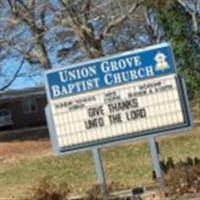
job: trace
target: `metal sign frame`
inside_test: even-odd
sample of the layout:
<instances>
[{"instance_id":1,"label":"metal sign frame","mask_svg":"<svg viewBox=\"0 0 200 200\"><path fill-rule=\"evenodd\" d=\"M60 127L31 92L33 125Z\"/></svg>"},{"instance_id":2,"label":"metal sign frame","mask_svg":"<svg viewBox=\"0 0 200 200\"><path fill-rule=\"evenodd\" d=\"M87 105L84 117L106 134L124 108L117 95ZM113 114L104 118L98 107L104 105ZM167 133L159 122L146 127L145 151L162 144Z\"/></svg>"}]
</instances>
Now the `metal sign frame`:
<instances>
[{"instance_id":1,"label":"metal sign frame","mask_svg":"<svg viewBox=\"0 0 200 200\"><path fill-rule=\"evenodd\" d=\"M184 118L185 123L183 124L168 126L167 127L154 130L150 130L138 132L137 136L133 134L132 133L120 136L114 136L110 138L102 139L101 139L97 141L87 142L83 144L80 144L69 147L63 148L59 148L58 141L58 139L55 134L56 130L54 121L52 115L52 111L50 105L47 106L46 111L46 115L49 129L50 133L51 141L53 145L53 150L55 155L62 155L79 151L91 150L93 147L98 148L107 147L113 145L131 142L137 140L145 139L147 138L164 135L176 133L191 130L192 126L192 119L191 112L190 112L188 99L185 85L184 81L180 77L176 77L176 81L178 90L178 92L180 99L181 108L183 112ZM156 48L165 46L169 46L168 42L160 45L157 45L143 49L134 51L131 51L131 53L135 53L146 51ZM118 57L118 55L113 55L115 56L110 56L105 58L93 60L85 63L83 64L89 64L97 62L95 61L105 60L105 59ZM48 98L50 101L51 97L48 91L49 91L49 86L47 83L47 79L46 82L46 86ZM59 70L50 70L47 74L58 71ZM119 54L120 55L126 55L130 54L130 52L125 52L127 53ZM82 64L83 63L76 65L71 66L74 67L81 66ZM175 68L176 68L173 55L172 51L171 51ZM176 69L175 70L175 75L176 73Z\"/></svg>"},{"instance_id":2,"label":"metal sign frame","mask_svg":"<svg viewBox=\"0 0 200 200\"><path fill-rule=\"evenodd\" d=\"M172 127L171 130L168 126L167 128L154 131L148 131L141 133L143 134L134 135L130 134L126 136L117 136L116 138L112 138L99 141L99 142L95 141L90 143L90 144L77 145L73 147L64 149L59 149L58 141L56 136L55 134L56 130L55 129L55 125L52 117L51 110L50 106L48 105L45 109L47 121L48 126L50 134L51 143L53 144L53 149L54 155L60 156L81 151L91 150L94 147L99 148L108 147L110 146L128 143L132 143L134 141L142 140L147 139L152 137L156 137L160 136L173 134L176 133L180 133L191 130L193 126L192 119L192 115L190 111L189 110L189 105L185 84L183 80L183 79L178 78L180 79L177 81L180 88L182 94L181 97L181 102L182 106L184 109L184 115L187 119L187 123L181 126L176 126L176 128Z\"/></svg>"}]
</instances>

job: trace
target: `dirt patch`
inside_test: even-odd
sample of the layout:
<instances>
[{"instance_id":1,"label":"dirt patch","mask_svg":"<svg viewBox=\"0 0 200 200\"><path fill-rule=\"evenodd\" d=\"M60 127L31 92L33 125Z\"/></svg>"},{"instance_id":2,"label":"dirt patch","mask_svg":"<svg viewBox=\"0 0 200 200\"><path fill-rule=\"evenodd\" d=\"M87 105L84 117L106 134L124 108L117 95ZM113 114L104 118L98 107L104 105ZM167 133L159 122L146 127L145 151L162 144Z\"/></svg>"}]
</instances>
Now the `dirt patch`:
<instances>
[{"instance_id":1,"label":"dirt patch","mask_svg":"<svg viewBox=\"0 0 200 200\"><path fill-rule=\"evenodd\" d=\"M33 159L31 158L46 156L51 154L51 147L48 135L48 132L47 127L38 127L34 128L30 128L18 130L14 130L2 131L0 133L0 146L1 144L0 153L0 163L18 162L22 160Z\"/></svg>"},{"instance_id":2,"label":"dirt patch","mask_svg":"<svg viewBox=\"0 0 200 200\"><path fill-rule=\"evenodd\" d=\"M39 139L41 140L37 140L37 142L33 140L29 141L16 141L11 143L7 142L1 143L0 154L0 163L15 162L16 162L27 159L31 159L35 157L39 157L46 156L51 154L51 147L50 143L48 139Z\"/></svg>"}]
</instances>

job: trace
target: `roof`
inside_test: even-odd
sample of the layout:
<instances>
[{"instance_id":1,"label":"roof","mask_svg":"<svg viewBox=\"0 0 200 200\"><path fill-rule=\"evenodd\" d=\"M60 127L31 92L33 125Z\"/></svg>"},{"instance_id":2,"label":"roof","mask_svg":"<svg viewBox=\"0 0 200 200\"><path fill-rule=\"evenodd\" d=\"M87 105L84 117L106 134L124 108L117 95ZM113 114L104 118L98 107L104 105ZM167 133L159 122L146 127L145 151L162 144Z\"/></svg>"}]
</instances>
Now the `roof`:
<instances>
[{"instance_id":1,"label":"roof","mask_svg":"<svg viewBox=\"0 0 200 200\"><path fill-rule=\"evenodd\" d=\"M5 92L0 93L0 101L6 100L17 99L28 97L38 96L45 95L45 91L44 87L39 87L35 88L30 88L22 90L9 90Z\"/></svg>"}]
</instances>

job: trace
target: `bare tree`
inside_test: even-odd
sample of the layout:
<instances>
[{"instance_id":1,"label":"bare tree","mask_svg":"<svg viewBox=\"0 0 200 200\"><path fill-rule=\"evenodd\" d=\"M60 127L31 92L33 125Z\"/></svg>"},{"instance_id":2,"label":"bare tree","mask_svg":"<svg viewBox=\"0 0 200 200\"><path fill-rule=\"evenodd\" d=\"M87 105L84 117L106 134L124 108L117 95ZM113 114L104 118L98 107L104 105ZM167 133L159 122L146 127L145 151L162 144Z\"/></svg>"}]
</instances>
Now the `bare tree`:
<instances>
[{"instance_id":1,"label":"bare tree","mask_svg":"<svg viewBox=\"0 0 200 200\"><path fill-rule=\"evenodd\" d=\"M0 28L0 70L1 68L1 61L7 59L8 61L11 56L18 57L18 60L23 60L22 66L18 61L19 67L15 69L9 83L7 79L5 86L9 87L13 83L15 78L26 75L21 73L21 67L30 66L30 68L38 70L39 68L44 70L63 65L64 64L77 61L83 59L94 58L103 56L107 54L111 45L111 53L138 47L138 42L140 47L148 43L143 35L149 34L150 26L147 32L144 27L144 21L140 13L143 4L143 0L136 0L132 1L126 0L111 0L107 1L97 0L58 0L59 5L55 6L50 0L38 1L40 0L2 0L0 7L0 18L3 22ZM74 56L78 52L78 56ZM146 33L140 33L141 31ZM7 87L1 87L4 89Z\"/></svg>"},{"instance_id":2,"label":"bare tree","mask_svg":"<svg viewBox=\"0 0 200 200\"><path fill-rule=\"evenodd\" d=\"M73 4L73 0L60 0L61 3L64 7L70 19L74 32L77 36L82 44L85 48L88 54L88 57L92 58L99 57L105 55L102 45L103 40L105 40L112 32L115 28L121 25L128 19L130 15L136 11L138 7L142 4L142 0L138 1L134 1L130 7L127 11L127 13L122 13L124 14L111 20L105 22L104 17L105 19L105 12L101 9L98 8L98 6L93 4L91 0L82 1L82 3L78 2ZM94 19L98 19L99 23L100 23L104 24L97 34L94 23ZM67 6L72 4L74 5L72 6Z\"/></svg>"},{"instance_id":3,"label":"bare tree","mask_svg":"<svg viewBox=\"0 0 200 200\"><path fill-rule=\"evenodd\" d=\"M24 62L24 61L23 59L15 72L11 78L6 82L5 83L1 88L0 86L0 91L3 91L11 85L12 85L16 78L17 78L20 71L23 66Z\"/></svg>"},{"instance_id":4,"label":"bare tree","mask_svg":"<svg viewBox=\"0 0 200 200\"><path fill-rule=\"evenodd\" d=\"M45 44L45 33L47 32L48 28L45 23L45 14L50 5L48 1L44 1L43 5L37 5L36 0L31 0L26 3L22 0L17 0L13 1L9 0L5 0L5 4L6 4L8 9L10 21L11 22L7 23L6 31L10 37L5 38L4 42L6 41L14 48L19 51L19 52L30 64L39 63L46 69L51 68L51 64ZM29 31L32 37L25 39L20 38L24 33L25 29ZM30 45L34 45L34 49L33 47L31 52L27 52L27 48L25 46L28 41ZM36 13L37 6L43 7L39 13ZM37 55L34 51L37 48ZM14 30L18 33L13 34Z\"/></svg>"},{"instance_id":5,"label":"bare tree","mask_svg":"<svg viewBox=\"0 0 200 200\"><path fill-rule=\"evenodd\" d=\"M6 13L1 15L2 28L0 32L0 53L1 57L0 61L5 60L9 60L10 57L16 57L20 60L22 60L16 70L13 69L13 73L10 78L6 79L4 84L0 90L3 90L9 87L15 80L17 78L21 76L20 72L24 64L28 64L30 67L38 69L40 67L45 69L49 69L52 67L48 52L46 45L45 36L48 31L49 27L46 26L46 16L47 11L51 9L51 5L49 1L45 1L42 4L35 0L26 1L20 0L14 0L16 1L8 0L4 0L1 4L1 13ZM1 74L1 78L4 78L3 74ZM3 67L1 63L0 68L4 68Z\"/></svg>"},{"instance_id":6,"label":"bare tree","mask_svg":"<svg viewBox=\"0 0 200 200\"><path fill-rule=\"evenodd\" d=\"M49 35L53 32L53 36L61 45L68 36L77 38L72 46L75 50L80 49L84 49L85 58L93 58L102 56L106 54L103 42L109 39L115 44L117 43L114 39L114 30L119 31L118 27L121 27L138 8L142 4L142 0L135 1L127 6L129 6L126 12L119 16L115 16L108 19L106 15L110 15L104 9L104 4L110 5L102 1L97 5L98 1L94 1L88 0L84 1L60 0L60 6L57 8L48 0L43 1L33 0L26 1L22 0L4 0L1 4L1 9L8 13L0 18L4 18L2 32L0 38L0 46L2 50L0 53L16 56L16 55L23 59L25 64L29 64L33 68L39 68L48 69L53 68L52 60L50 54L51 50L56 47L53 44L49 45L49 43L52 43L52 39ZM56 53L58 58L66 58L70 53L72 48L64 45ZM18 74L13 75L15 78L20 76L20 70L15 70ZM54 31L55 27L59 27L59 31ZM49 21L49 16L52 16L53 20ZM99 30L97 26L102 26ZM11 78L11 83L15 80ZM115 2L111 1L109 2L116 4ZM115 45L116 49L119 44ZM95 26L95 19L97 23ZM9 86L10 84L5 84Z\"/></svg>"}]
</instances>

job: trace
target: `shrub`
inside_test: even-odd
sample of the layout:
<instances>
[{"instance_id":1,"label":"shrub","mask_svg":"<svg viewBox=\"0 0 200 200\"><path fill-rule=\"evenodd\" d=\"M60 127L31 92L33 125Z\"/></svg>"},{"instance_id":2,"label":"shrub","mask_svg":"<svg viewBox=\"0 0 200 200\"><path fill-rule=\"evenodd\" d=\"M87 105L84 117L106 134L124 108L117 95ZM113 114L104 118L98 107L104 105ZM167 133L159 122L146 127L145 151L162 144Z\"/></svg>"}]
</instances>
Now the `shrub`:
<instances>
[{"instance_id":1,"label":"shrub","mask_svg":"<svg viewBox=\"0 0 200 200\"><path fill-rule=\"evenodd\" d=\"M167 188L168 193L170 196L173 195L182 195L188 193L195 193L200 192L200 159L196 158L192 159L188 158L186 162L180 161L179 162L175 164L171 158L166 162L162 162L162 166L164 173L164 179L165 185Z\"/></svg>"},{"instance_id":2,"label":"shrub","mask_svg":"<svg viewBox=\"0 0 200 200\"><path fill-rule=\"evenodd\" d=\"M28 196L25 200L67 200L70 191L67 185L65 184L59 184L53 183L53 181L49 178L45 178L47 177L43 178L42 178L35 187L31 188L31 190Z\"/></svg>"}]
</instances>

